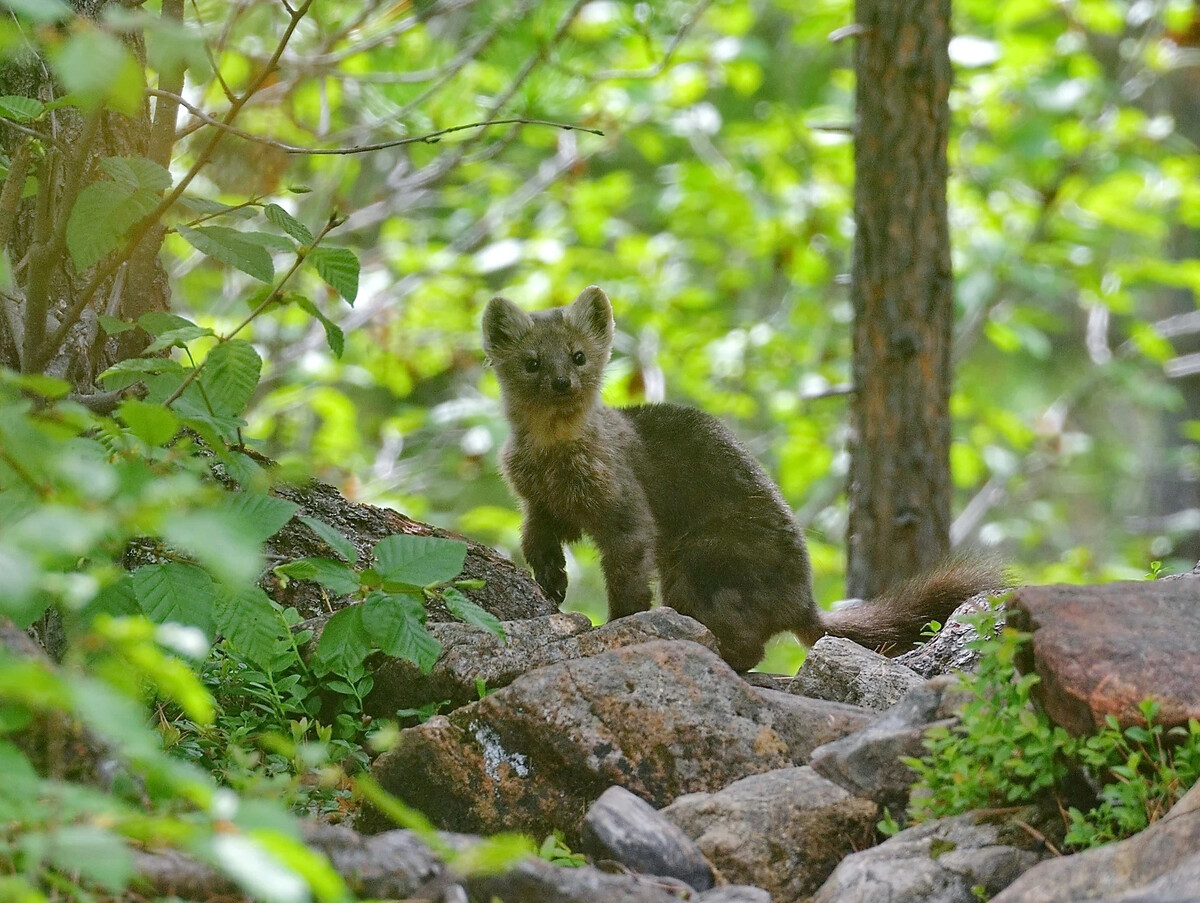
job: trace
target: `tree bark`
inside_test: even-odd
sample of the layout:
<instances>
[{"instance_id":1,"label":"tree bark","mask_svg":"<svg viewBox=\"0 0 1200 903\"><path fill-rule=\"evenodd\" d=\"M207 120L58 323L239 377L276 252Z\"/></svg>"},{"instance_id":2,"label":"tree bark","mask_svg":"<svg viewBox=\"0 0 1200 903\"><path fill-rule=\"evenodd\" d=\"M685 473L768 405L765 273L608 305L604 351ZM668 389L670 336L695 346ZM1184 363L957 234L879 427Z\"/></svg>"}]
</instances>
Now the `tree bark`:
<instances>
[{"instance_id":1,"label":"tree bark","mask_svg":"<svg viewBox=\"0 0 1200 903\"><path fill-rule=\"evenodd\" d=\"M953 287L946 205L948 106L951 71L948 53L950 0L857 0L857 21L861 28L856 48L857 102L855 213L856 230L851 293L855 312L853 373L857 391L852 407L848 595L868 598L894 581L924 570L948 551L950 522L949 421Z\"/></svg>"}]
</instances>

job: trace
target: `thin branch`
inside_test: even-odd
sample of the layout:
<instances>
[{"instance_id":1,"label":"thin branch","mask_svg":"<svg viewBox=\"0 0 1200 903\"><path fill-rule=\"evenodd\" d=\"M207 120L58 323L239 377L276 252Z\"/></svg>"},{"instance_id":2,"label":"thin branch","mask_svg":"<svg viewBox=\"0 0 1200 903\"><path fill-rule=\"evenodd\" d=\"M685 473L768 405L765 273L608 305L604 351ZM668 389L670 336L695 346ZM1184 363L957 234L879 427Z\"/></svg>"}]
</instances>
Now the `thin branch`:
<instances>
[{"instance_id":1,"label":"thin branch","mask_svg":"<svg viewBox=\"0 0 1200 903\"><path fill-rule=\"evenodd\" d=\"M334 148L309 148L297 146L251 133L208 115L178 94L173 94L171 99L183 106L195 117L209 125L248 141L281 150L291 155L350 155L371 152L414 143L436 143L446 135L460 131L509 124L523 124L550 127L570 131L583 131L603 137L604 131L563 122L524 118L495 119L452 126L419 136L412 136L364 145ZM147 89L147 93L153 96L168 96L168 92L157 89Z\"/></svg>"},{"instance_id":2,"label":"thin branch","mask_svg":"<svg viewBox=\"0 0 1200 903\"><path fill-rule=\"evenodd\" d=\"M31 156L31 140L27 139L20 142L12 154L3 187L0 191L0 250L5 249L16 221L17 210L26 179Z\"/></svg>"},{"instance_id":3,"label":"thin branch","mask_svg":"<svg viewBox=\"0 0 1200 903\"><path fill-rule=\"evenodd\" d=\"M657 77L665 71L688 34L711 5L712 0L701 0L681 22L679 29L672 38L659 61L652 66L636 70L603 70L588 77L595 80L636 79L647 79Z\"/></svg>"},{"instance_id":4,"label":"thin branch","mask_svg":"<svg viewBox=\"0 0 1200 903\"><path fill-rule=\"evenodd\" d=\"M68 332L78 320L102 283L130 258L144 237L179 198L210 158L225 133L218 129L200 152L192 166L169 193L136 225L120 251L109 256L93 275L90 281L80 293L49 340L44 343L31 365L30 372L41 368L54 356ZM283 52L299 24L314 0L305 0L290 18L269 61L226 112L223 121L230 124L250 98L260 89L274 71Z\"/></svg>"},{"instance_id":5,"label":"thin branch","mask_svg":"<svg viewBox=\"0 0 1200 903\"><path fill-rule=\"evenodd\" d=\"M175 140L177 111L177 104L170 96L160 96L155 106L155 112L150 135L148 151L148 158L163 167L169 166L171 155ZM175 71L160 76L159 87L169 94L178 94L183 88L185 71L183 66L177 66ZM164 23L177 25L182 23L184 0L163 0L161 14Z\"/></svg>"},{"instance_id":6,"label":"thin branch","mask_svg":"<svg viewBox=\"0 0 1200 903\"><path fill-rule=\"evenodd\" d=\"M302 265L310 252L317 247L329 232L343 221L335 217L330 217L323 229L314 239L311 245L300 247L297 251L295 260L292 265L262 302L257 306L235 327L228 333L218 337L218 344L227 343L258 317L265 310L279 299L285 286ZM193 366L192 370L171 395L163 403L164 407L169 407L197 379L207 359L198 366Z\"/></svg>"},{"instance_id":7,"label":"thin branch","mask_svg":"<svg viewBox=\"0 0 1200 903\"><path fill-rule=\"evenodd\" d=\"M36 130L7 119L0 118L0 124L46 143L63 153L67 153L67 148L53 136L41 133Z\"/></svg>"}]
</instances>

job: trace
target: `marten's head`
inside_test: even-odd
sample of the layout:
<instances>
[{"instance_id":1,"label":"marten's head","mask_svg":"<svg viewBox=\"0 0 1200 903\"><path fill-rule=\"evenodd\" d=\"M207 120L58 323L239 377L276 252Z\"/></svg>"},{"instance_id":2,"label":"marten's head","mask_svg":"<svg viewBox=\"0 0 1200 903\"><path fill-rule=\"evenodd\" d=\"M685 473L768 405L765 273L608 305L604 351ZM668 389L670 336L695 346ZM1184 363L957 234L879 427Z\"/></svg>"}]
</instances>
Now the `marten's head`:
<instances>
[{"instance_id":1,"label":"marten's head","mask_svg":"<svg viewBox=\"0 0 1200 903\"><path fill-rule=\"evenodd\" d=\"M529 431L534 438L550 441L574 437L599 396L604 369L609 359L614 329L611 305L605 293L596 286L589 286L568 306L528 314L506 298L494 297L488 304L483 317L483 349L496 369L509 420Z\"/></svg>"}]
</instances>

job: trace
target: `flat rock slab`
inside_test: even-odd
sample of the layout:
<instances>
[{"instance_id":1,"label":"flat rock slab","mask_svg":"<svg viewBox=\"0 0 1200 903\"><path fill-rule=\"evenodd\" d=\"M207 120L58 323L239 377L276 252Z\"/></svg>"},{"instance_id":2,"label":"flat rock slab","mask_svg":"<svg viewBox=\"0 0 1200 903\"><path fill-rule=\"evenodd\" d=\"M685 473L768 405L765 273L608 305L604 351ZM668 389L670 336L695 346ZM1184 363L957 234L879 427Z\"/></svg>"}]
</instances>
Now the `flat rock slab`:
<instances>
[{"instance_id":1,"label":"flat rock slab","mask_svg":"<svg viewBox=\"0 0 1200 903\"><path fill-rule=\"evenodd\" d=\"M1001 897L991 897L1048 854L1038 849L1032 836L1011 826L983 822L970 813L919 825L903 831L876 847L846 857L812 898L812 903L976 903L980 898L1000 903ZM981 898L974 889L979 886L986 894Z\"/></svg>"},{"instance_id":2,"label":"flat rock slab","mask_svg":"<svg viewBox=\"0 0 1200 903\"><path fill-rule=\"evenodd\" d=\"M458 622L429 623L429 631L442 643L443 652L428 675L408 660L380 656L373 670L374 687L366 702L368 714L393 717L398 708L416 708L429 702L447 702L452 709L479 699L480 684L490 691L507 685L526 671L616 648L657 639L690 640L717 651L716 639L701 623L664 606L648 611L642 612L593 628L587 616L579 613L561 613L530 619L502 622L506 638L502 639L481 628Z\"/></svg>"},{"instance_id":3,"label":"flat rock slab","mask_svg":"<svg viewBox=\"0 0 1200 903\"><path fill-rule=\"evenodd\" d=\"M1162 819L1134 837L1073 855L1046 861L1029 870L993 899L993 903L1139 903L1192 903L1200 899L1200 784L1196 784Z\"/></svg>"},{"instance_id":4,"label":"flat rock slab","mask_svg":"<svg viewBox=\"0 0 1200 903\"><path fill-rule=\"evenodd\" d=\"M807 900L846 855L873 843L878 810L873 802L856 798L807 767L792 767L747 777L713 793L699 793L682 796L661 812L693 838L706 857L726 879L766 888L778 903Z\"/></svg>"},{"instance_id":5,"label":"flat rock slab","mask_svg":"<svg viewBox=\"0 0 1200 903\"><path fill-rule=\"evenodd\" d=\"M755 689L744 682L712 651L692 642L659 640L626 647L533 670L481 700L402 732L396 746L378 758L372 772L384 788L425 812L440 828L477 833L518 830L541 837L558 827L575 844L587 807L611 785L621 785L659 809L685 793L715 790L747 775L803 763L813 748L866 725L872 716L860 708ZM380 814L365 809L358 824L367 831L389 827Z\"/></svg>"},{"instance_id":6,"label":"flat rock slab","mask_svg":"<svg viewBox=\"0 0 1200 903\"><path fill-rule=\"evenodd\" d=\"M1039 692L1044 706L1055 722L1078 734L1090 733L1113 714L1123 726L1143 723L1137 704L1150 696L1160 702L1159 721L1168 726L1183 724L1190 718L1200 718L1200 578L1186 577L1175 580L1116 583L1092 586L1057 585L1019 588L1009 602L1010 624L1032 633L1033 667L1041 678Z\"/></svg>"}]
</instances>

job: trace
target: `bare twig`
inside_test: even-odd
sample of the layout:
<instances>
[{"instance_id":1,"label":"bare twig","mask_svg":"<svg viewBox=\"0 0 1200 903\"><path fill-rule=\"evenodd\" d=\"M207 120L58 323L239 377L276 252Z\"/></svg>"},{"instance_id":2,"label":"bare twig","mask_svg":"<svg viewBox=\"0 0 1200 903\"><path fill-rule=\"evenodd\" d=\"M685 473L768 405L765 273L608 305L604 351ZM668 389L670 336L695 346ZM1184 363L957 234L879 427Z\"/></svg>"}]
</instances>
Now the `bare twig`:
<instances>
[{"instance_id":1,"label":"bare twig","mask_svg":"<svg viewBox=\"0 0 1200 903\"><path fill-rule=\"evenodd\" d=\"M67 148L53 136L41 133L36 130L7 119L0 118L0 124L46 143L54 147L61 152L66 152Z\"/></svg>"},{"instance_id":2,"label":"bare twig","mask_svg":"<svg viewBox=\"0 0 1200 903\"><path fill-rule=\"evenodd\" d=\"M494 119L452 126L422 135L412 136L359 146L332 148L309 148L297 146L251 133L208 115L179 95L171 95L173 100L183 106L194 116L209 125L248 141L278 149L293 155L349 155L372 152L393 147L417 143L436 143L446 135L464 130L485 128L498 125L513 124L537 125L571 131L582 131L601 136L605 134L600 130L564 122L525 118ZM148 89L147 93L153 96L167 96L167 92L159 89Z\"/></svg>"}]
</instances>

